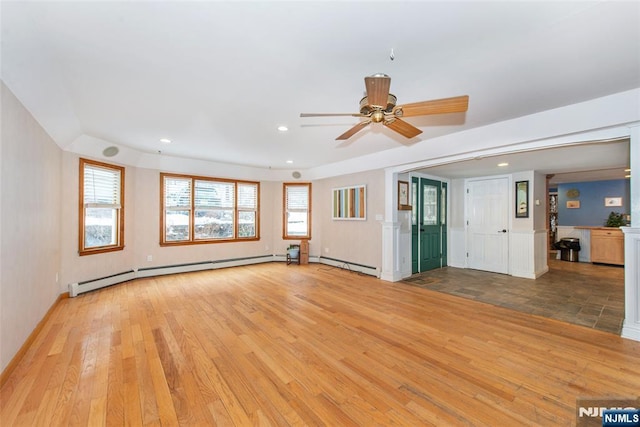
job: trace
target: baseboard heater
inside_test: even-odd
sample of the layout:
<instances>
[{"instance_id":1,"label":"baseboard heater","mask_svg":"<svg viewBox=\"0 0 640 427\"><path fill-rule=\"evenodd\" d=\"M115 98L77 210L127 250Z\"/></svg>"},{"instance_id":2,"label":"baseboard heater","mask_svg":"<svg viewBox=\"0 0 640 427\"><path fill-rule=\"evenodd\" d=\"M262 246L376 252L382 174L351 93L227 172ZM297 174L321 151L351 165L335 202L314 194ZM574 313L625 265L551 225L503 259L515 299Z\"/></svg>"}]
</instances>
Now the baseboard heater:
<instances>
[{"instance_id":1,"label":"baseboard heater","mask_svg":"<svg viewBox=\"0 0 640 427\"><path fill-rule=\"evenodd\" d=\"M139 278L144 278L165 275L199 271L239 266L286 260L286 255L267 255L263 256L247 257L210 261L141 268L128 271L96 279L69 284L69 297L75 297L84 293ZM377 277L379 278L379 271L377 268L347 261L326 257L310 256L309 261L313 263L320 263L359 272Z\"/></svg>"},{"instance_id":2,"label":"baseboard heater","mask_svg":"<svg viewBox=\"0 0 640 427\"><path fill-rule=\"evenodd\" d=\"M69 297L75 297L82 293L88 292L119 283L135 279L137 276L134 270L128 271L92 280L69 284Z\"/></svg>"},{"instance_id":3,"label":"baseboard heater","mask_svg":"<svg viewBox=\"0 0 640 427\"><path fill-rule=\"evenodd\" d=\"M378 268L348 261L334 258L319 256L309 256L309 263L319 263L332 266L373 276L380 278L380 272ZM274 261L282 262L286 261L286 255L274 255Z\"/></svg>"},{"instance_id":4,"label":"baseboard heater","mask_svg":"<svg viewBox=\"0 0 640 427\"><path fill-rule=\"evenodd\" d=\"M81 294L109 286L139 278L143 278L164 275L199 271L262 263L274 261L274 255L268 255L264 256L248 257L210 261L143 268L128 271L92 280L69 284L69 297L75 297Z\"/></svg>"}]
</instances>

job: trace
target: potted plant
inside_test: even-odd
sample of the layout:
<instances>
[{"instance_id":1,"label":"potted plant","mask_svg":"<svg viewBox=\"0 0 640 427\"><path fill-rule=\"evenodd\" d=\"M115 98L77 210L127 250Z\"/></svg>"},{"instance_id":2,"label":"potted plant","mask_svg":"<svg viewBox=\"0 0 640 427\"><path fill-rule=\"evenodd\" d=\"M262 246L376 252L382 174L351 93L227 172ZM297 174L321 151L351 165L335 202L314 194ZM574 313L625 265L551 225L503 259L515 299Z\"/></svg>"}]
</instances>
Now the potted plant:
<instances>
[{"instance_id":1,"label":"potted plant","mask_svg":"<svg viewBox=\"0 0 640 427\"><path fill-rule=\"evenodd\" d=\"M299 255L299 246L295 245L290 245L287 249L288 255L289 253L290 258L295 259L297 259Z\"/></svg>"},{"instance_id":2,"label":"potted plant","mask_svg":"<svg viewBox=\"0 0 640 427\"><path fill-rule=\"evenodd\" d=\"M624 217L624 214L621 213L611 212L608 217L607 222L606 220L605 226L610 227L619 227L627 225Z\"/></svg>"}]
</instances>

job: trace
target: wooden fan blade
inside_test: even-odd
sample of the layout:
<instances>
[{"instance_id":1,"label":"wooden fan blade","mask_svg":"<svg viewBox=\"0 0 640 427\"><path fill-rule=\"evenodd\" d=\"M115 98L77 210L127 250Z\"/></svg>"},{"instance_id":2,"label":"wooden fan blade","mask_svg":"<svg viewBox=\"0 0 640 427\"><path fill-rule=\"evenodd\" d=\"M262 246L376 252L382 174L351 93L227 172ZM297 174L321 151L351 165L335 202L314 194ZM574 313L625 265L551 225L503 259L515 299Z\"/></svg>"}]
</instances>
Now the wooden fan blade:
<instances>
[{"instance_id":1,"label":"wooden fan blade","mask_svg":"<svg viewBox=\"0 0 640 427\"><path fill-rule=\"evenodd\" d=\"M366 126L372 122L368 120L359 123L335 139L338 140L344 140L348 139L356 133Z\"/></svg>"},{"instance_id":2,"label":"wooden fan blade","mask_svg":"<svg viewBox=\"0 0 640 427\"><path fill-rule=\"evenodd\" d=\"M469 97L466 95L456 97L420 102L407 104L395 107L393 112L399 117L408 117L424 115L463 112L467 111Z\"/></svg>"},{"instance_id":3,"label":"wooden fan blade","mask_svg":"<svg viewBox=\"0 0 640 427\"><path fill-rule=\"evenodd\" d=\"M407 138L412 138L418 135L423 132L421 130L408 123L407 122L397 118L384 122L384 125L399 133Z\"/></svg>"},{"instance_id":4,"label":"wooden fan blade","mask_svg":"<svg viewBox=\"0 0 640 427\"><path fill-rule=\"evenodd\" d=\"M360 117L364 117L366 116L360 113L302 113L301 112L300 117L322 117L343 116Z\"/></svg>"},{"instance_id":5,"label":"wooden fan blade","mask_svg":"<svg viewBox=\"0 0 640 427\"><path fill-rule=\"evenodd\" d=\"M365 83L368 101L369 105L373 105L381 107L385 109L387 105L390 86L390 77L382 74L383 75L376 75L368 77L365 77Z\"/></svg>"}]
</instances>

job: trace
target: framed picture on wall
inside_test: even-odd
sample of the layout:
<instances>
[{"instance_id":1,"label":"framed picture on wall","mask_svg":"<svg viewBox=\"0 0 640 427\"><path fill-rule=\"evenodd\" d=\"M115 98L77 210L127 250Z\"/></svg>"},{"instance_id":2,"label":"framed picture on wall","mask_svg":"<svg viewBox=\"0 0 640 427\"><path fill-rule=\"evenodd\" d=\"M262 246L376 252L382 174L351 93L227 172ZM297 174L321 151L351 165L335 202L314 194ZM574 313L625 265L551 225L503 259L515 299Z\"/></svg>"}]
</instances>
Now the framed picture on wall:
<instances>
[{"instance_id":1,"label":"framed picture on wall","mask_svg":"<svg viewBox=\"0 0 640 427\"><path fill-rule=\"evenodd\" d=\"M409 183L406 181L398 181L398 210L411 210L412 208L409 202Z\"/></svg>"},{"instance_id":2,"label":"framed picture on wall","mask_svg":"<svg viewBox=\"0 0 640 427\"><path fill-rule=\"evenodd\" d=\"M517 181L515 185L515 198L516 202L515 207L515 218L529 218L529 206L528 202L529 190L529 181Z\"/></svg>"},{"instance_id":3,"label":"framed picture on wall","mask_svg":"<svg viewBox=\"0 0 640 427\"><path fill-rule=\"evenodd\" d=\"M605 206L616 207L621 207L622 205L622 197L606 197L605 200Z\"/></svg>"},{"instance_id":4,"label":"framed picture on wall","mask_svg":"<svg viewBox=\"0 0 640 427\"><path fill-rule=\"evenodd\" d=\"M333 208L333 220L366 220L366 185L357 185L348 187L334 188L332 192Z\"/></svg>"},{"instance_id":5,"label":"framed picture on wall","mask_svg":"<svg viewBox=\"0 0 640 427\"><path fill-rule=\"evenodd\" d=\"M579 209L580 207L580 201L578 200L568 200L570 201L566 201L566 208L571 209Z\"/></svg>"}]
</instances>

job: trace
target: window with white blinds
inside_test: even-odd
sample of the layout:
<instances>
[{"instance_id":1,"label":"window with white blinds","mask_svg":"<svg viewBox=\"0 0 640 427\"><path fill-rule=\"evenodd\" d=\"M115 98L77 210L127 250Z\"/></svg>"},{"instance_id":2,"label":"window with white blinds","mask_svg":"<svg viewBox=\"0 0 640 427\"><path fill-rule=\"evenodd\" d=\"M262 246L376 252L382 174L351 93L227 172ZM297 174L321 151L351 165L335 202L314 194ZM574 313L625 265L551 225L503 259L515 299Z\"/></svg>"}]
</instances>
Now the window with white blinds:
<instances>
[{"instance_id":1,"label":"window with white blinds","mask_svg":"<svg viewBox=\"0 0 640 427\"><path fill-rule=\"evenodd\" d=\"M191 240L191 229L189 225L191 216L191 194L192 182L191 178L175 177L165 177L163 181L163 200L164 206L163 213L165 234L164 239L168 242L178 242Z\"/></svg>"},{"instance_id":2,"label":"window with white blinds","mask_svg":"<svg viewBox=\"0 0 640 427\"><path fill-rule=\"evenodd\" d=\"M80 220L79 239L79 254L84 255L124 249L124 168L122 167L84 159L80 159L80 196L81 200L79 216Z\"/></svg>"},{"instance_id":3,"label":"window with white blinds","mask_svg":"<svg viewBox=\"0 0 640 427\"><path fill-rule=\"evenodd\" d=\"M311 183L284 183L283 188L283 238L288 239L292 239L311 238Z\"/></svg>"},{"instance_id":4,"label":"window with white blinds","mask_svg":"<svg viewBox=\"0 0 640 427\"><path fill-rule=\"evenodd\" d=\"M238 238L249 238L257 236L258 211L257 207L258 205L259 189L257 183L237 183L238 196L237 198L238 220Z\"/></svg>"},{"instance_id":5,"label":"window with white blinds","mask_svg":"<svg viewBox=\"0 0 640 427\"><path fill-rule=\"evenodd\" d=\"M166 174L160 175L163 196L161 244L166 245L232 241L243 239L259 239L258 215L259 183L255 182L233 181L201 177Z\"/></svg>"}]
</instances>

